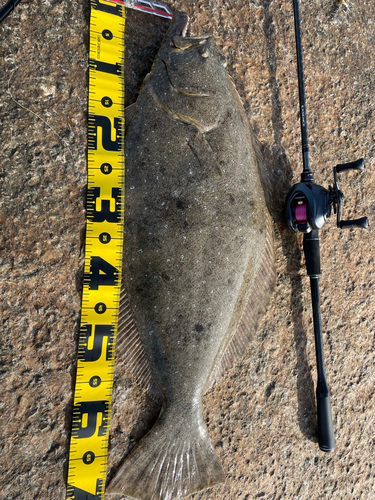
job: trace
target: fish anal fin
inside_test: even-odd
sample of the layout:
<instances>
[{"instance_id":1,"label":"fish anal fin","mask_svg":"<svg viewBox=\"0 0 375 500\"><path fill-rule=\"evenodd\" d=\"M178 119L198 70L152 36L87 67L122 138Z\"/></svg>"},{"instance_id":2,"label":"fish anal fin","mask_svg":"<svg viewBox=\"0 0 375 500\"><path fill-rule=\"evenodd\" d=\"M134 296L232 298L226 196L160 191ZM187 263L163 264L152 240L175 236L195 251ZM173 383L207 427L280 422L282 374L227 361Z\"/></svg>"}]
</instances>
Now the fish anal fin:
<instances>
[{"instance_id":1,"label":"fish anal fin","mask_svg":"<svg viewBox=\"0 0 375 500\"><path fill-rule=\"evenodd\" d=\"M246 294L246 302L239 320L236 325L232 326L234 334L229 338L227 343L221 350L219 361L213 371L212 376L207 383L205 388L205 392L227 372L244 353L250 341L254 336L258 327L260 320L266 311L269 302L275 285L276 277L274 247L273 225L272 220L268 212L266 211L267 222L265 225L265 241L257 272L253 281L252 285Z\"/></svg>"},{"instance_id":2,"label":"fish anal fin","mask_svg":"<svg viewBox=\"0 0 375 500\"><path fill-rule=\"evenodd\" d=\"M162 402L162 395L158 385L155 381L156 379L153 375L153 371L144 349L143 344L134 320L129 301L124 285L122 285L120 297L120 303L118 319L118 327L116 343L116 362L124 361L134 375L136 380L147 392L152 399L157 402Z\"/></svg>"}]
</instances>

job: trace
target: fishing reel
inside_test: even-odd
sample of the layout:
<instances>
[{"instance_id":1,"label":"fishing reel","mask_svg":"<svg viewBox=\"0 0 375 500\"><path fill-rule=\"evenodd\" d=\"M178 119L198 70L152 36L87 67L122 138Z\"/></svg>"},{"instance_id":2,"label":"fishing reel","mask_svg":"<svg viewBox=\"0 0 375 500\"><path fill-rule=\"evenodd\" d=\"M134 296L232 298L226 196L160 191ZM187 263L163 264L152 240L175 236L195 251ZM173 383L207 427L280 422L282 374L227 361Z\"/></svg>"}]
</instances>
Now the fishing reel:
<instances>
[{"instance_id":1,"label":"fishing reel","mask_svg":"<svg viewBox=\"0 0 375 500\"><path fill-rule=\"evenodd\" d=\"M285 212L287 224L289 228L296 232L310 233L313 230L317 230L321 229L332 212L332 208L337 217L337 227L341 228L358 227L367 229L369 226L369 221L367 217L363 217L355 220L341 220L341 206L344 196L338 185L337 178L337 174L344 171L353 170L363 171L365 167L363 158L353 162L338 165L333 168L334 182L333 186L329 186L328 190L314 183L311 173L307 175L302 174L302 181L294 185L290 190L287 196L285 204Z\"/></svg>"},{"instance_id":2,"label":"fishing reel","mask_svg":"<svg viewBox=\"0 0 375 500\"><path fill-rule=\"evenodd\" d=\"M367 217L354 220L341 220L341 205L344 197L337 182L337 173L349 170L357 170L362 171L365 167L363 158L354 162L336 165L333 169L334 181L333 186L329 186L328 190L314 183L313 173L309 168L305 168L301 176L301 182L294 185L288 193L285 204L285 214L287 224L292 231L304 233L303 244L307 274L310 278L311 295L312 303L318 378L316 392L318 427L318 440L320 449L324 452L332 452L335 448L335 443L330 395L325 372L320 306L319 277L321 272L320 257L319 231L333 211L337 216L337 227L342 228L354 227L369 228L369 221ZM305 159L304 165L308 165L308 148L304 147Z\"/></svg>"}]
</instances>

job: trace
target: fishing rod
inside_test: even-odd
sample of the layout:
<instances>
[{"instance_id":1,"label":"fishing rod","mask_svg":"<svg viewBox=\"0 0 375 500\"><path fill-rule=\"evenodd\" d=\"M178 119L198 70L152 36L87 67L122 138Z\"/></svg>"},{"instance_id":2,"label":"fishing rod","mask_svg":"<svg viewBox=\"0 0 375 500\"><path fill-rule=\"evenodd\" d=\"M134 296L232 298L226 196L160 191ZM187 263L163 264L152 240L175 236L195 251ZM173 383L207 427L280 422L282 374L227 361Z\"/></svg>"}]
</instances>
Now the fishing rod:
<instances>
[{"instance_id":1,"label":"fishing rod","mask_svg":"<svg viewBox=\"0 0 375 500\"><path fill-rule=\"evenodd\" d=\"M20 0L9 0L0 10L0 22L2 22L5 18L11 11L15 9Z\"/></svg>"},{"instance_id":2,"label":"fishing rod","mask_svg":"<svg viewBox=\"0 0 375 500\"><path fill-rule=\"evenodd\" d=\"M285 216L288 227L295 232L300 232L304 234L303 243L307 272L310 280L317 367L317 386L316 390L318 431L318 441L320 449L325 452L332 452L335 447L335 443L330 396L325 370L319 291L320 261L319 230L323 228L327 218L331 215L332 209L337 216L337 227L342 229L352 227L369 228L369 221L367 217L354 220L341 220L341 205L343 198L343 194L338 185L337 178L338 173L350 170L357 170L362 171L365 167L363 158L353 162L337 165L333 168L334 184L327 189L314 183L314 176L310 167L306 111L306 105L299 8L298 0L293 0L297 57L301 133L303 168L301 176L301 182L295 184L288 193L285 204Z\"/></svg>"}]
</instances>

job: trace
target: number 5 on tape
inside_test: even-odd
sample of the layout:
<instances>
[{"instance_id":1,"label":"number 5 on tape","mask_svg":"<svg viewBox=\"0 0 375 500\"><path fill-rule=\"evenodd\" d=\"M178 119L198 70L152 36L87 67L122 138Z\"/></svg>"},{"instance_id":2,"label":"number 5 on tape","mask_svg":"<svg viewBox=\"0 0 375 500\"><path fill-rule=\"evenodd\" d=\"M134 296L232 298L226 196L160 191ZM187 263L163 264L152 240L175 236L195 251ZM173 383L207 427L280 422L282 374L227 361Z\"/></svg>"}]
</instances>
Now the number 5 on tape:
<instances>
[{"instance_id":1,"label":"number 5 on tape","mask_svg":"<svg viewBox=\"0 0 375 500\"><path fill-rule=\"evenodd\" d=\"M104 499L114 363L114 356L122 267L122 250L124 199L124 50L125 8L122 2L99 0L91 0L90 32L88 128L88 178L85 264L81 320L69 461L67 500L97 500Z\"/></svg>"}]
</instances>

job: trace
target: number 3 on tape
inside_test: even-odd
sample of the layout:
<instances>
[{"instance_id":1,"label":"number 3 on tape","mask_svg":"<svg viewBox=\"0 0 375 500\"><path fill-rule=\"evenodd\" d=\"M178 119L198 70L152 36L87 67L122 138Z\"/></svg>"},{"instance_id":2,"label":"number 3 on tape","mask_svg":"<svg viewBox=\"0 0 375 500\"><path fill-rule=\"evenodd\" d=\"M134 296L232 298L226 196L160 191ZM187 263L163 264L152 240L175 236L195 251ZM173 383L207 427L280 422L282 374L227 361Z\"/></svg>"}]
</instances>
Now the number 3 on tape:
<instances>
[{"instance_id":1,"label":"number 3 on tape","mask_svg":"<svg viewBox=\"0 0 375 500\"><path fill-rule=\"evenodd\" d=\"M122 1L91 0L89 72L88 161L87 222L84 279L81 320L69 461L67 500L95 500L104 499L114 363L114 356L122 266L122 250L124 199L124 51L125 7Z\"/></svg>"}]
</instances>

